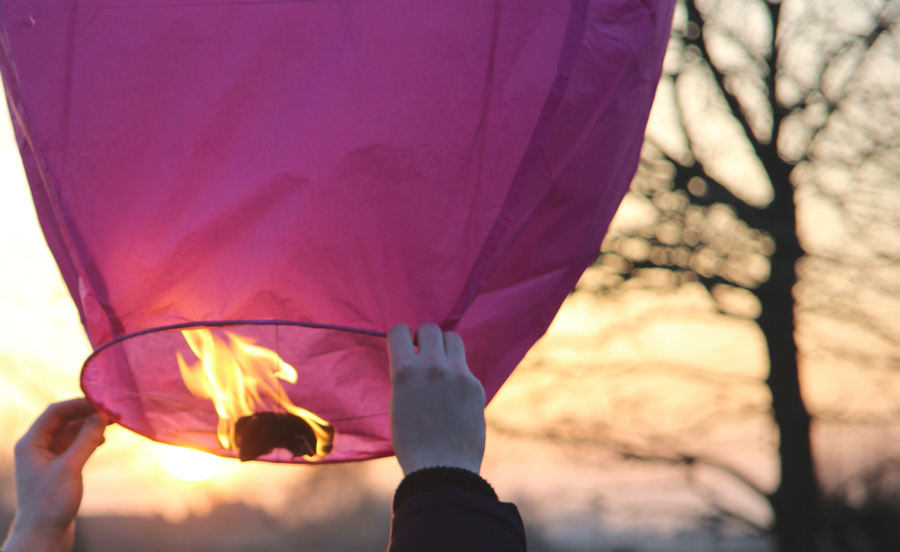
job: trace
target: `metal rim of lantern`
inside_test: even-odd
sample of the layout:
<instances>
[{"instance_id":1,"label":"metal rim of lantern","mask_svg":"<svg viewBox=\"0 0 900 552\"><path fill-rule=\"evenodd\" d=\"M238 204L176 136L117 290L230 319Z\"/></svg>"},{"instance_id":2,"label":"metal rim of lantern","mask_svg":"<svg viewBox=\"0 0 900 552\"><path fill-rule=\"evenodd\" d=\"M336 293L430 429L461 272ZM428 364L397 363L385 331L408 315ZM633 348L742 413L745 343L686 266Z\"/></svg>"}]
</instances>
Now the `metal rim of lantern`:
<instances>
[{"instance_id":1,"label":"metal rim of lantern","mask_svg":"<svg viewBox=\"0 0 900 552\"><path fill-rule=\"evenodd\" d=\"M383 332L339 325L282 320L277 319L261 320L227 320L180 323L141 330L117 337L94 349L82 364L79 376L79 385L87 400L93 405L95 409L106 414L113 421L129 430L158 442L162 442L127 424L122 424L118 417L96 402L87 391L84 380L86 369L93 359L105 350L125 341L145 335L170 331L200 328L218 328L240 326L291 326L327 330L332 330L378 337L386 339L387 334ZM330 463L342 463L353 460L331 460ZM281 463L285 461L265 459L266 462ZM165 443L177 446L186 446L178 443ZM390 456L389 452L375 457ZM212 454L221 455L211 451L204 451ZM332 421L342 421L346 419L338 419Z\"/></svg>"}]
</instances>

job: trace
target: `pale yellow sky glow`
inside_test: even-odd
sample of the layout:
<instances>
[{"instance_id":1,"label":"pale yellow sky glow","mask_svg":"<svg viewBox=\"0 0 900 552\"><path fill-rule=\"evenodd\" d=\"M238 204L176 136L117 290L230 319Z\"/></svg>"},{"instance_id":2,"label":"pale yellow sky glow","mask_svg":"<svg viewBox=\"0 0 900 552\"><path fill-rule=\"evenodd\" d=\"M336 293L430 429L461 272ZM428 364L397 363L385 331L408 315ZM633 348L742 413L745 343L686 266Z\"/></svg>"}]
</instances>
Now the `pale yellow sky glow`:
<instances>
[{"instance_id":1,"label":"pale yellow sky glow","mask_svg":"<svg viewBox=\"0 0 900 552\"><path fill-rule=\"evenodd\" d=\"M179 479L189 482L199 482L213 477L221 464L222 459L214 455L199 451L178 447L165 447L158 453L164 468L168 473Z\"/></svg>"}]
</instances>

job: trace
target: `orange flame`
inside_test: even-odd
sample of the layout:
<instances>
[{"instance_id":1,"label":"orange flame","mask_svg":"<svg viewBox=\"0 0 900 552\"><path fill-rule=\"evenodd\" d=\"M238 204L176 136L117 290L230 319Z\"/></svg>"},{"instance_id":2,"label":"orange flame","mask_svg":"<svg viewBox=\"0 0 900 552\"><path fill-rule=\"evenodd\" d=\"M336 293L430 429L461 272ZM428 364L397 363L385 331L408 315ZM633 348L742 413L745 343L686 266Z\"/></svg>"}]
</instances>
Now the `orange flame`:
<instances>
[{"instance_id":1,"label":"orange flame","mask_svg":"<svg viewBox=\"0 0 900 552\"><path fill-rule=\"evenodd\" d=\"M212 400L219 418L216 436L224 449L237 450L235 439L235 425L237 420L263 410L270 410L273 404L306 421L317 437L316 454L303 457L312 461L325 457L331 450L334 432L329 423L312 413L293 404L284 391L279 380L296 383L298 376L296 369L286 363L272 350L256 345L254 340L226 331L229 344L207 329L182 330L183 336L199 361L190 366L184 359L180 351L175 354L184 382L191 393L198 397Z\"/></svg>"}]
</instances>

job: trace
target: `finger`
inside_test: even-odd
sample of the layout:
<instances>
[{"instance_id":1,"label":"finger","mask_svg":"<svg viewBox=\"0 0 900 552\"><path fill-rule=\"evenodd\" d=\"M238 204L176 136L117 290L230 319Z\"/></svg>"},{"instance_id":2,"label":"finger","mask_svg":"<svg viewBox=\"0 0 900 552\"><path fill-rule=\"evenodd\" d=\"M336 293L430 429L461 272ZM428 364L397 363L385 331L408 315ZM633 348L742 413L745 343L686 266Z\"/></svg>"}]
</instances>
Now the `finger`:
<instances>
[{"instance_id":1,"label":"finger","mask_svg":"<svg viewBox=\"0 0 900 552\"><path fill-rule=\"evenodd\" d=\"M45 442L52 437L53 433L67 422L84 418L96 412L95 408L84 398L78 398L50 405L37 419L23 437L23 442L33 443L39 440Z\"/></svg>"},{"instance_id":2,"label":"finger","mask_svg":"<svg viewBox=\"0 0 900 552\"><path fill-rule=\"evenodd\" d=\"M439 326L434 323L425 323L418 327L416 334L419 351L419 355L438 355L443 356L445 353L442 333Z\"/></svg>"},{"instance_id":3,"label":"finger","mask_svg":"<svg viewBox=\"0 0 900 552\"><path fill-rule=\"evenodd\" d=\"M443 332L443 343L448 359L452 361L454 365L466 366L465 347L461 336L454 332Z\"/></svg>"},{"instance_id":4,"label":"finger","mask_svg":"<svg viewBox=\"0 0 900 552\"><path fill-rule=\"evenodd\" d=\"M98 413L93 415L84 423L75 439L61 457L75 469L80 472L90 456L99 446L105 442L104 433L107 423L107 418Z\"/></svg>"},{"instance_id":5,"label":"finger","mask_svg":"<svg viewBox=\"0 0 900 552\"><path fill-rule=\"evenodd\" d=\"M415 351L412 340L409 326L401 323L394 326L388 331L388 350L392 375L398 365L408 361L415 356Z\"/></svg>"}]
</instances>

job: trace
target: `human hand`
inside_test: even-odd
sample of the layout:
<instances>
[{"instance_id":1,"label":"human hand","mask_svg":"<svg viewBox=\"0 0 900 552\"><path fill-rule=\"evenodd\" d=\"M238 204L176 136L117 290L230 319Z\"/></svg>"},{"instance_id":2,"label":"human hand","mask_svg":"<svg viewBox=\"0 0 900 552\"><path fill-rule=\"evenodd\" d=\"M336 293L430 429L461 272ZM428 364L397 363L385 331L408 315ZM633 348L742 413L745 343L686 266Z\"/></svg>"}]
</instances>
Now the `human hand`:
<instances>
[{"instance_id":1,"label":"human hand","mask_svg":"<svg viewBox=\"0 0 900 552\"><path fill-rule=\"evenodd\" d=\"M108 422L86 399L80 398L54 404L48 407L15 446L15 468L17 499L17 512L12 531L2 552L68 552L74 543L74 522L83 495L82 468L95 449L105 441L103 434Z\"/></svg>"},{"instance_id":2,"label":"human hand","mask_svg":"<svg viewBox=\"0 0 900 552\"><path fill-rule=\"evenodd\" d=\"M466 363L464 345L460 336L452 332L442 333L437 324L427 323L419 327L416 333L417 354L407 324L399 324L390 329L388 339L392 385L390 408L392 439L396 456L405 475L427 467L457 467L479 473L485 445L485 395L482 385L471 373Z\"/></svg>"}]
</instances>

